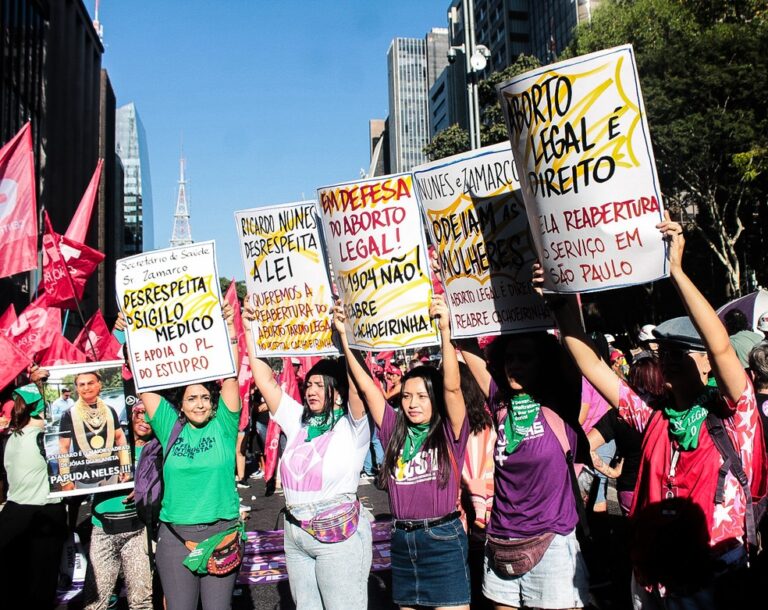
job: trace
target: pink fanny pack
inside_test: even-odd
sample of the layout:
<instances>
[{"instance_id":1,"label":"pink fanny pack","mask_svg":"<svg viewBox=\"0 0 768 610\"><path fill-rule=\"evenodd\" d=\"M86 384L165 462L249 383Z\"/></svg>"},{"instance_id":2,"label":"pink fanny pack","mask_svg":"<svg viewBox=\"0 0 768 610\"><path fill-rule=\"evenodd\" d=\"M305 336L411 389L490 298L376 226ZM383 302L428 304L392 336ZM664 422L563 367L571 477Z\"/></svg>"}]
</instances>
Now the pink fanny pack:
<instances>
[{"instance_id":1,"label":"pink fanny pack","mask_svg":"<svg viewBox=\"0 0 768 610\"><path fill-rule=\"evenodd\" d=\"M352 502L346 502L318 512L311 520L297 520L287 509L285 513L287 521L300 527L319 541L325 543L331 543L340 542L349 538L356 532L358 526L360 510L360 502L356 500Z\"/></svg>"}]
</instances>

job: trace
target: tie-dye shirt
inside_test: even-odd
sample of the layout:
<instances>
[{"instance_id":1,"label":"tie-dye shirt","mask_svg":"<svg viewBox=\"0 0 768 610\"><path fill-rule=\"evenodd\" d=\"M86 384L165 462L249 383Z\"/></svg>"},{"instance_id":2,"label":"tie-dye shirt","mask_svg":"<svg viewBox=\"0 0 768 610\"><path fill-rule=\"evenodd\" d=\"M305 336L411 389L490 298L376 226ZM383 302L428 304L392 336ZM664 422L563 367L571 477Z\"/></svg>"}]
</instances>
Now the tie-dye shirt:
<instances>
[{"instance_id":1,"label":"tie-dye shirt","mask_svg":"<svg viewBox=\"0 0 768 610\"><path fill-rule=\"evenodd\" d=\"M726 477L724 488L724 500L722 504L714 504L719 469L724 462L705 425L701 425L697 450L680 452L675 471L673 486L676 496L689 498L703 510L710 533L710 545L714 546L729 539L741 539L744 533L745 496L736 478L729 472ZM668 429L668 419L653 409L632 390L627 383L621 379L619 415L644 435L643 451L631 514L651 504L659 502L666 496L672 450ZM736 404L726 398L724 402L723 423L733 444L737 449L754 494L762 487L765 452L752 384L747 380L745 389Z\"/></svg>"},{"instance_id":2,"label":"tie-dye shirt","mask_svg":"<svg viewBox=\"0 0 768 610\"><path fill-rule=\"evenodd\" d=\"M282 399L273 417L287 437L286 446L280 461L280 475L287 506L319 502L343 494L356 494L359 482L359 477L370 441L370 429L366 415L355 421L350 413L341 418L331 430L306 443L307 427L301 423L303 406L283 391Z\"/></svg>"}]
</instances>

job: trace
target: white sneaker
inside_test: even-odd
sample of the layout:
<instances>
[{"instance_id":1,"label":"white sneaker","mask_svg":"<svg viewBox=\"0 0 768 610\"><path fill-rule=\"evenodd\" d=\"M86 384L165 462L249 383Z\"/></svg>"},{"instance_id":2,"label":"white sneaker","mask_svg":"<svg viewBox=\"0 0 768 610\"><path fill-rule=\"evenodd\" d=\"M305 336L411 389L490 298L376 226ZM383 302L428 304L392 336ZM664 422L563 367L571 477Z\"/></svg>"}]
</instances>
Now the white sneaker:
<instances>
[{"instance_id":1,"label":"white sneaker","mask_svg":"<svg viewBox=\"0 0 768 610\"><path fill-rule=\"evenodd\" d=\"M241 504L239 506L239 511L242 512L250 512L252 509L252 507L247 505Z\"/></svg>"},{"instance_id":2,"label":"white sneaker","mask_svg":"<svg viewBox=\"0 0 768 610\"><path fill-rule=\"evenodd\" d=\"M261 479L265 476L262 469L258 469L250 475L250 478L256 480Z\"/></svg>"}]
</instances>

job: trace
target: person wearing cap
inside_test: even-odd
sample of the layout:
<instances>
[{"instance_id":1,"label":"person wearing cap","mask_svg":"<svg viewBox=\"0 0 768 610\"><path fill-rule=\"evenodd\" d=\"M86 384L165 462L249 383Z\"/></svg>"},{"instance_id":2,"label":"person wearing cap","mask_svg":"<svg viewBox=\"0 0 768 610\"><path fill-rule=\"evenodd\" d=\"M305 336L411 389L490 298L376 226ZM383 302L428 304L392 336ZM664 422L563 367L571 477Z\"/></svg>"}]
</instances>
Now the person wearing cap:
<instances>
[{"instance_id":1,"label":"person wearing cap","mask_svg":"<svg viewBox=\"0 0 768 610\"><path fill-rule=\"evenodd\" d=\"M0 590L7 600L15 595L24 600L24 608L55 608L55 598L61 554L68 532L65 506L59 498L49 498L48 470L43 448L43 437L45 404L39 388L34 382L16 389L13 393L14 404L4 460L9 486L7 503L0 513ZM41 380L48 374L44 369L36 368L32 373L32 380Z\"/></svg>"},{"instance_id":2,"label":"person wearing cap","mask_svg":"<svg viewBox=\"0 0 768 610\"><path fill-rule=\"evenodd\" d=\"M718 580L719 575L734 573L746 564L745 536L747 531L745 491L730 470L721 480L720 471L724 461L705 424L710 413L723 425L737 452L753 495L762 495L764 485L765 450L752 386L731 345L728 333L712 307L682 269L684 242L681 225L666 218L656 226L667 244L670 278L689 316L662 322L652 333L659 343L659 357L666 393L656 404L649 404L597 357L580 327L576 302L573 296L546 295L566 345L584 376L596 387L623 418L645 436L631 513L636 527L632 545L634 603L636 608L715 607L715 588L726 580ZM734 598L741 590L736 586L720 592L728 601L727 607L742 607ZM534 265L534 286L538 288L543 281L542 266ZM674 544L659 536L661 531L674 536ZM708 383L712 374L717 387Z\"/></svg>"},{"instance_id":3,"label":"person wearing cap","mask_svg":"<svg viewBox=\"0 0 768 610\"><path fill-rule=\"evenodd\" d=\"M61 491L65 491L123 483L131 480L131 460L129 444L115 411L101 399L102 379L97 370L75 374L74 383L78 393L78 400L62 416L60 421L59 454L58 460L59 474L57 481ZM119 468L118 474L109 474L115 467ZM80 454L72 459L74 452Z\"/></svg>"},{"instance_id":4,"label":"person wearing cap","mask_svg":"<svg viewBox=\"0 0 768 610\"><path fill-rule=\"evenodd\" d=\"M263 397L271 415L288 438L279 466L285 504L284 548L291 595L299 610L322 608L329 610L344 610L368 607L367 583L372 561L372 534L370 522L356 495L364 459L370 443L370 431L362 402L354 388L350 388L344 362L327 359L320 360L306 374L302 404L296 401L279 386L268 363L256 357L251 331L246 333L249 359L255 385ZM243 318L249 328L257 314L247 298Z\"/></svg>"},{"instance_id":5,"label":"person wearing cap","mask_svg":"<svg viewBox=\"0 0 768 610\"><path fill-rule=\"evenodd\" d=\"M641 328L638 334L637 340L641 350L647 352L656 353L658 349L658 344L653 334L653 330L657 327L652 324L644 324Z\"/></svg>"}]
</instances>

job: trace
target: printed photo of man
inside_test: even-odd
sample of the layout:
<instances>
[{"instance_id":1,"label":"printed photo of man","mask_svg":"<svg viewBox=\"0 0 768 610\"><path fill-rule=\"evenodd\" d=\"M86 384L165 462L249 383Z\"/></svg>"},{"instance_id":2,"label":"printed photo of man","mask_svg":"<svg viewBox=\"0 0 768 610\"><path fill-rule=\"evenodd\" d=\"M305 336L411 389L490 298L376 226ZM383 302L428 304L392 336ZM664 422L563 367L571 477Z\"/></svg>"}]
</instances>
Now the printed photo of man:
<instances>
[{"instance_id":1,"label":"printed photo of man","mask_svg":"<svg viewBox=\"0 0 768 610\"><path fill-rule=\"evenodd\" d=\"M125 434L121 427L116 412L101 399L101 375L97 372L84 372L75 375L74 382L78 397L70 409L62 415L59 430L59 475L66 479L61 484L61 491L99 487L131 481L131 465L130 448Z\"/></svg>"}]
</instances>

